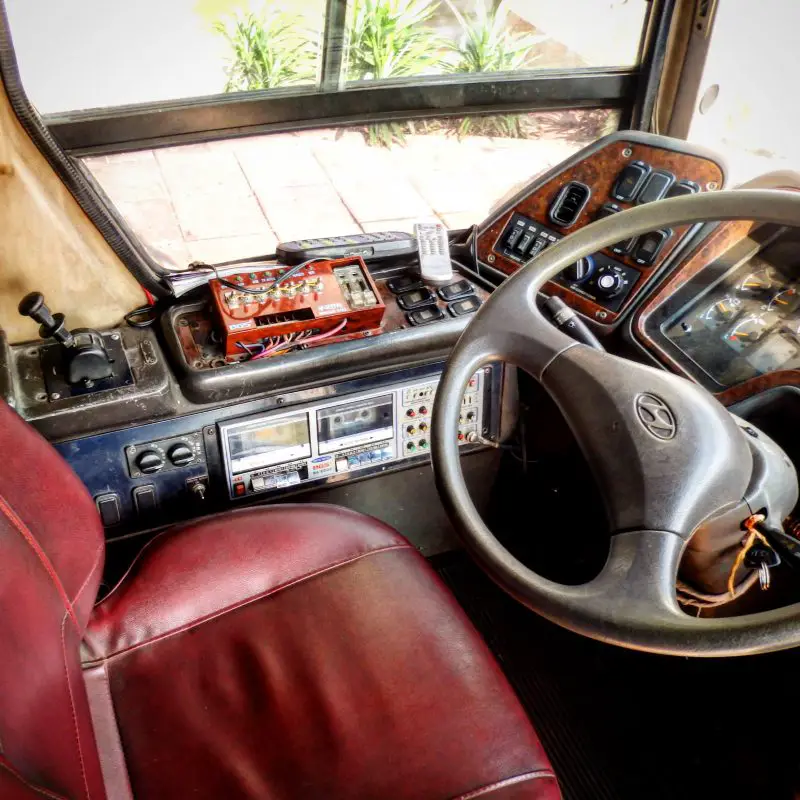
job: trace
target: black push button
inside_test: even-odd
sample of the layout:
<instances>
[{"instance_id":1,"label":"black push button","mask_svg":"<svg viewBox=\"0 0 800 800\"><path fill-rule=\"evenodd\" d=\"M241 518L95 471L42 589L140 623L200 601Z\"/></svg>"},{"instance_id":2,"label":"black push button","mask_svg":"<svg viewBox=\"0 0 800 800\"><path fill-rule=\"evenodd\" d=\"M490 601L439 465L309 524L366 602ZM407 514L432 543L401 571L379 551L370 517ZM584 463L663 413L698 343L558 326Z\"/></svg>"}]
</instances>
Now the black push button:
<instances>
[{"instance_id":1,"label":"black push button","mask_svg":"<svg viewBox=\"0 0 800 800\"><path fill-rule=\"evenodd\" d=\"M457 301L449 305L448 308L449 312L455 317L461 316L473 313L480 307L481 303L477 297L472 296Z\"/></svg>"},{"instance_id":2,"label":"black push button","mask_svg":"<svg viewBox=\"0 0 800 800\"><path fill-rule=\"evenodd\" d=\"M700 189L699 185L693 181L683 180L672 185L666 196L668 199L698 193Z\"/></svg>"},{"instance_id":3,"label":"black push button","mask_svg":"<svg viewBox=\"0 0 800 800\"><path fill-rule=\"evenodd\" d=\"M618 255L624 255L628 254L636 242L638 237L632 237L617 243L610 248L612 252Z\"/></svg>"},{"instance_id":4,"label":"black push button","mask_svg":"<svg viewBox=\"0 0 800 800\"><path fill-rule=\"evenodd\" d=\"M444 318L444 314L438 306L430 306L408 313L407 317L410 323L415 326L420 326L436 322Z\"/></svg>"},{"instance_id":5,"label":"black push button","mask_svg":"<svg viewBox=\"0 0 800 800\"><path fill-rule=\"evenodd\" d=\"M415 276L403 275L392 279L387 282L387 286L392 293L398 294L415 289L422 288L423 285L419 278Z\"/></svg>"},{"instance_id":6,"label":"black push button","mask_svg":"<svg viewBox=\"0 0 800 800\"><path fill-rule=\"evenodd\" d=\"M598 211L596 215L596 220L600 220L622 211L621 207L614 203L608 203L604 204Z\"/></svg>"},{"instance_id":7,"label":"black push button","mask_svg":"<svg viewBox=\"0 0 800 800\"><path fill-rule=\"evenodd\" d=\"M652 265L658 256L667 240L671 237L672 231L668 229L654 231L640 236L635 248L632 253L632 257L636 263L646 266Z\"/></svg>"},{"instance_id":8,"label":"black push button","mask_svg":"<svg viewBox=\"0 0 800 800\"><path fill-rule=\"evenodd\" d=\"M467 281L463 279L440 288L438 292L442 300L449 302L474 294L474 287Z\"/></svg>"},{"instance_id":9,"label":"black push button","mask_svg":"<svg viewBox=\"0 0 800 800\"><path fill-rule=\"evenodd\" d=\"M670 173L662 170L658 170L651 173L638 198L637 203L641 205L662 199L674 182L674 176Z\"/></svg>"},{"instance_id":10,"label":"black push button","mask_svg":"<svg viewBox=\"0 0 800 800\"><path fill-rule=\"evenodd\" d=\"M96 496L95 502L104 527L111 527L117 525L121 520L121 515L119 501L119 497L115 492Z\"/></svg>"},{"instance_id":11,"label":"black push button","mask_svg":"<svg viewBox=\"0 0 800 800\"><path fill-rule=\"evenodd\" d=\"M156 489L154 485L137 486L132 493L134 505L139 516L142 517L149 517L153 515L158 507Z\"/></svg>"},{"instance_id":12,"label":"black push button","mask_svg":"<svg viewBox=\"0 0 800 800\"><path fill-rule=\"evenodd\" d=\"M641 161L634 161L627 165L620 173L614 186L612 193L612 197L617 200L624 202L632 202L641 188L647 176L651 170L650 166Z\"/></svg>"},{"instance_id":13,"label":"black push button","mask_svg":"<svg viewBox=\"0 0 800 800\"><path fill-rule=\"evenodd\" d=\"M398 295L397 300L398 304L403 310L410 311L436 302L436 297L427 287L423 287Z\"/></svg>"}]
</instances>

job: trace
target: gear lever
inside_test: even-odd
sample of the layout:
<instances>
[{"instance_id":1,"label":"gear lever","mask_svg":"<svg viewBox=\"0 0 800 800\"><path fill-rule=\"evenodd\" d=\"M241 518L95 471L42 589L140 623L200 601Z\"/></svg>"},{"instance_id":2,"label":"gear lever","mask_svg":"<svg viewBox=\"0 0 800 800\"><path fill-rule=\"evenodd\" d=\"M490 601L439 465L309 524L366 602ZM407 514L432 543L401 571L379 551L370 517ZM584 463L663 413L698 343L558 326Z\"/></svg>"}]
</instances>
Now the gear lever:
<instances>
[{"instance_id":1,"label":"gear lever","mask_svg":"<svg viewBox=\"0 0 800 800\"><path fill-rule=\"evenodd\" d=\"M52 314L45 304L43 295L38 292L31 292L23 298L18 307L19 313L24 316L28 316L40 324L39 335L44 339L53 337L63 347L64 355L66 381L71 384L83 384L110 377L113 373L113 363L106 348L102 335L93 329L77 329L71 333L66 327L64 315L60 313Z\"/></svg>"}]
</instances>

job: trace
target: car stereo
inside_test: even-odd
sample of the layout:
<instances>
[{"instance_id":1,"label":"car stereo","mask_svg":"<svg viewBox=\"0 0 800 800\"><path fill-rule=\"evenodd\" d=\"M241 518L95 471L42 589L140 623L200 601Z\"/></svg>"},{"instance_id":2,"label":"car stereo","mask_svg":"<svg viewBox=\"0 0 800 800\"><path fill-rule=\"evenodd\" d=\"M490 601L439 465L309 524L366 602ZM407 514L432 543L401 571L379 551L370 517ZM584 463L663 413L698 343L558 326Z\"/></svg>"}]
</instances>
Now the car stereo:
<instances>
[{"instance_id":1,"label":"car stereo","mask_svg":"<svg viewBox=\"0 0 800 800\"><path fill-rule=\"evenodd\" d=\"M431 411L439 379L438 375L410 384L401 384L332 401L328 400L285 412L273 412L218 424L225 473L230 497L234 499L289 489L309 482L376 472L408 460L426 456L430 446ZM458 430L452 433L463 446L479 446L482 437L496 435L499 424L499 408L492 396L493 378L502 367L496 365L479 370L469 382L462 404Z\"/></svg>"}]
</instances>

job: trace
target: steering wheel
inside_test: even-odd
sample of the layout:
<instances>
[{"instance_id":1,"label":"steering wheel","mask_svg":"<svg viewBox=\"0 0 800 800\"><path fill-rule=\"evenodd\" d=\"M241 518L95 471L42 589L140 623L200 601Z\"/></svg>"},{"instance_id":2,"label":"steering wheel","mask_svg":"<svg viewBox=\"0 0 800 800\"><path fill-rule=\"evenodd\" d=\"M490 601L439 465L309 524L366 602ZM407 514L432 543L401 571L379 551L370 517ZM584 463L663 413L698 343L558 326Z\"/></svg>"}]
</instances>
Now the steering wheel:
<instances>
[{"instance_id":1,"label":"steering wheel","mask_svg":"<svg viewBox=\"0 0 800 800\"><path fill-rule=\"evenodd\" d=\"M657 229L710 221L746 220L792 226L800 222L800 194L773 190L738 190L681 197L641 206L588 225L545 251L495 290L470 323L453 350L437 392L432 423L432 456L437 485L445 506L468 550L494 581L528 607L556 623L590 637L634 649L685 656L730 656L766 652L800 645L800 603L773 610L731 618L696 618L684 613L677 602L675 584L683 548L697 527L725 518L738 525L754 512L766 513L769 523L779 525L798 500L798 483L794 466L779 446L766 435L729 413L709 392L682 377L581 345L551 325L537 308L537 297L545 282L579 259L615 243ZM462 474L456 436L461 399L471 376L486 363L503 361L531 374L557 403L592 470L604 499L612 537L607 563L596 579L577 587L546 580L515 558L488 529L471 499ZM529 535L536 535L532 510L519 503L520 527L531 517Z\"/></svg>"}]
</instances>

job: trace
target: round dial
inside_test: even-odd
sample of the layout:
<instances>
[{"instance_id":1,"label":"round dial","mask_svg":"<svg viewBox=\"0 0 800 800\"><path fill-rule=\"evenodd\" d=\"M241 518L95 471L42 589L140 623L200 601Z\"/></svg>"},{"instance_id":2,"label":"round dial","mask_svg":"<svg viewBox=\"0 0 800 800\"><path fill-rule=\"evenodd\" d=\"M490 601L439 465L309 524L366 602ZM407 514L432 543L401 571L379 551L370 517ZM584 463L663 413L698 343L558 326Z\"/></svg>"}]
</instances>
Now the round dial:
<instances>
[{"instance_id":1,"label":"round dial","mask_svg":"<svg viewBox=\"0 0 800 800\"><path fill-rule=\"evenodd\" d=\"M770 267L766 267L749 273L739 285L738 290L743 294L747 296L758 297L769 297L770 299L785 288L783 281L775 270Z\"/></svg>"},{"instance_id":2,"label":"round dial","mask_svg":"<svg viewBox=\"0 0 800 800\"><path fill-rule=\"evenodd\" d=\"M168 457L171 463L176 466L183 466L187 465L193 461L195 456L193 450L186 444L181 442L172 446L168 453Z\"/></svg>"},{"instance_id":3,"label":"round dial","mask_svg":"<svg viewBox=\"0 0 800 800\"><path fill-rule=\"evenodd\" d=\"M780 314L787 313L793 310L796 306L800 298L797 289L793 287L788 287L780 291L773 296L768 305L769 310L774 311Z\"/></svg>"},{"instance_id":4,"label":"round dial","mask_svg":"<svg viewBox=\"0 0 800 800\"><path fill-rule=\"evenodd\" d=\"M598 293L605 297L612 297L619 293L622 288L622 277L616 272L610 271L604 273L597 278L596 285Z\"/></svg>"},{"instance_id":5,"label":"round dial","mask_svg":"<svg viewBox=\"0 0 800 800\"><path fill-rule=\"evenodd\" d=\"M700 316L706 326L713 329L719 327L732 320L741 311L742 301L740 298L728 295L718 300L702 312Z\"/></svg>"},{"instance_id":6,"label":"round dial","mask_svg":"<svg viewBox=\"0 0 800 800\"><path fill-rule=\"evenodd\" d=\"M145 474L151 474L157 472L163 468L164 464L164 460L161 454L154 450L144 450L136 459L136 464L140 471Z\"/></svg>"},{"instance_id":7,"label":"round dial","mask_svg":"<svg viewBox=\"0 0 800 800\"><path fill-rule=\"evenodd\" d=\"M727 341L736 349L740 349L757 341L766 333L769 327L767 322L763 317L756 315L752 315L741 321L732 328L726 336Z\"/></svg>"}]
</instances>

